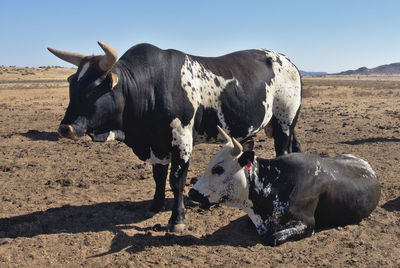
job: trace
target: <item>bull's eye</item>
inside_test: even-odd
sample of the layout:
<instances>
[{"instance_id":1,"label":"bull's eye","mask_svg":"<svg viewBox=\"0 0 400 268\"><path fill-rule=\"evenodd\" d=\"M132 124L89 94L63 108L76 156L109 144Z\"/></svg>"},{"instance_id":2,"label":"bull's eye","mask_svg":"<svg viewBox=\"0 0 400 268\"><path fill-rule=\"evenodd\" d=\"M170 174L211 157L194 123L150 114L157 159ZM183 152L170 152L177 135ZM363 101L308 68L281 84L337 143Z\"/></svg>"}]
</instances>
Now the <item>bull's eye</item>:
<instances>
[{"instance_id":1,"label":"bull's eye","mask_svg":"<svg viewBox=\"0 0 400 268\"><path fill-rule=\"evenodd\" d=\"M224 173L224 168L222 166L218 165L217 165L213 167L211 171L213 175L215 174L220 175Z\"/></svg>"}]
</instances>

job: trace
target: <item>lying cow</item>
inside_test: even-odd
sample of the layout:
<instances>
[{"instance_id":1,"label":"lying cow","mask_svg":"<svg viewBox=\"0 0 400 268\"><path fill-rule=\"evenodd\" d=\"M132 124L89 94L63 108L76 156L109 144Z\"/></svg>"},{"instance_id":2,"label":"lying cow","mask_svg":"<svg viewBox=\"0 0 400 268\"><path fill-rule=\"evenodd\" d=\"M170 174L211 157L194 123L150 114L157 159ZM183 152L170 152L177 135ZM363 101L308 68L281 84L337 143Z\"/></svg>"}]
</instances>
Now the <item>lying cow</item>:
<instances>
[{"instance_id":1,"label":"lying cow","mask_svg":"<svg viewBox=\"0 0 400 268\"><path fill-rule=\"evenodd\" d=\"M61 59L78 66L77 72L68 79L70 83L70 102L58 130L63 137L77 139L86 134L90 135L94 141L123 140L140 159L152 163L156 189L151 210L157 212L163 208L165 200L165 187L169 164L171 163L170 183L174 196L172 215L169 221L168 229L177 232L182 231L185 225L184 218L183 190L194 143L211 141L217 137L217 125L221 126L232 136L240 140L253 136L259 131L263 129L274 138L277 155L300 150L294 131L301 100L301 82L299 72L287 57L269 50L248 50L236 52L220 57L198 57L175 50L163 50L149 44L142 44L132 47L117 61L118 53L112 46L99 42L106 55L90 56L48 48L51 52Z\"/></svg>"},{"instance_id":2,"label":"lying cow","mask_svg":"<svg viewBox=\"0 0 400 268\"><path fill-rule=\"evenodd\" d=\"M244 151L242 145L235 139L223 134L229 142L212 159L205 172L189 192L190 198L200 202L205 206L218 203L222 203L240 208L247 213L265 243L275 245L309 236L313 234L315 226L338 226L357 223L370 214L376 208L380 195L380 186L375 173L367 162L351 155L345 155L324 158L314 155L298 153L288 154L272 159L264 159L256 157L251 147Z\"/></svg>"}]
</instances>

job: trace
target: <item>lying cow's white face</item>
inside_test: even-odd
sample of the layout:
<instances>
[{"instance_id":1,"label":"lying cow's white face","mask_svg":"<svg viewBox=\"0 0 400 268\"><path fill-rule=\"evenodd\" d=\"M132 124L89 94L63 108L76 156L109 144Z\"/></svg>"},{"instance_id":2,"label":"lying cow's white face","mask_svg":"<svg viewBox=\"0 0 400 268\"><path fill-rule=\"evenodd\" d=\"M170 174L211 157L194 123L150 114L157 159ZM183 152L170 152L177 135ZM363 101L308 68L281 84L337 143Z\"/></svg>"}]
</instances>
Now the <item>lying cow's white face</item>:
<instances>
[{"instance_id":1,"label":"lying cow's white face","mask_svg":"<svg viewBox=\"0 0 400 268\"><path fill-rule=\"evenodd\" d=\"M224 203L228 205L243 207L248 199L248 182L245 173L245 168L240 165L238 161L242 153L238 155L234 156L231 152L234 147L232 142L228 142L211 160L206 170L192 188L208 199L209 203L213 204L220 203Z\"/></svg>"}]
</instances>

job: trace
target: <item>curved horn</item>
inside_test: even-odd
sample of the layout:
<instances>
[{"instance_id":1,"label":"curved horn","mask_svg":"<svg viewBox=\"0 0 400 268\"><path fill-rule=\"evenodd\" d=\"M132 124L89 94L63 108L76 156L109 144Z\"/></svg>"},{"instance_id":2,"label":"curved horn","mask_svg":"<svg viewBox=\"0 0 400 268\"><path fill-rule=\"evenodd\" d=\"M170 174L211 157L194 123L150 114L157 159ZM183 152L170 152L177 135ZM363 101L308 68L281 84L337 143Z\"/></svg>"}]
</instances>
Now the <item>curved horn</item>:
<instances>
[{"instance_id":1,"label":"curved horn","mask_svg":"<svg viewBox=\"0 0 400 268\"><path fill-rule=\"evenodd\" d=\"M227 142L230 142L231 141L231 137L219 126L217 124L217 128L220 134L224 137Z\"/></svg>"},{"instance_id":2,"label":"curved horn","mask_svg":"<svg viewBox=\"0 0 400 268\"><path fill-rule=\"evenodd\" d=\"M79 66L80 63L83 58L86 57L85 55L77 53L72 52L68 52L54 49L50 48L48 48L49 51L56 56L61 59L74 65Z\"/></svg>"},{"instance_id":3,"label":"curved horn","mask_svg":"<svg viewBox=\"0 0 400 268\"><path fill-rule=\"evenodd\" d=\"M108 71L111 70L111 69L117 60L118 56L118 54L115 48L109 45L102 42L98 41L99 46L102 48L105 53L105 54L101 59L99 63L99 67L104 71Z\"/></svg>"},{"instance_id":4,"label":"curved horn","mask_svg":"<svg viewBox=\"0 0 400 268\"><path fill-rule=\"evenodd\" d=\"M231 150L231 154L234 156L236 156L240 154L243 150L243 148L241 144L234 138L232 138L232 142L234 146L235 147Z\"/></svg>"}]
</instances>

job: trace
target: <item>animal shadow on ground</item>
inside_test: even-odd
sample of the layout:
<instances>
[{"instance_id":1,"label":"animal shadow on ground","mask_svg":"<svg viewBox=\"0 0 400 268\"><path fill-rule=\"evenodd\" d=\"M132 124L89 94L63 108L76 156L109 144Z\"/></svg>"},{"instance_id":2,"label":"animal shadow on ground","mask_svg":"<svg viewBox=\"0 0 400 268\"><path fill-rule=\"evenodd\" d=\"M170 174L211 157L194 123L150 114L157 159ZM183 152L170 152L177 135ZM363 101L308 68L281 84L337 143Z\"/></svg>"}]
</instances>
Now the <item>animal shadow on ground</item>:
<instances>
[{"instance_id":1,"label":"animal shadow on ground","mask_svg":"<svg viewBox=\"0 0 400 268\"><path fill-rule=\"evenodd\" d=\"M58 141L60 138L59 134L55 132L50 132L34 130L29 130L25 133L21 133L19 134L30 139L34 141Z\"/></svg>"},{"instance_id":2,"label":"animal shadow on ground","mask_svg":"<svg viewBox=\"0 0 400 268\"><path fill-rule=\"evenodd\" d=\"M126 228L114 229L115 236L112 241L109 251L96 255L90 257L93 258L115 253L125 249L128 252L134 254L145 250L152 247L161 247L177 245L187 247L195 245L204 245L209 246L228 245L236 247L250 247L262 242L261 241L254 227L249 229L247 216L242 216L211 234L208 234L199 238L189 234L183 235L168 233L161 236L157 235L152 231L158 231L158 226L143 228L135 226L127 226ZM146 233L139 233L132 236L127 235L122 229L132 228Z\"/></svg>"},{"instance_id":3,"label":"animal shadow on ground","mask_svg":"<svg viewBox=\"0 0 400 268\"><path fill-rule=\"evenodd\" d=\"M147 212L152 200L136 202L118 202L102 203L91 205L73 206L67 205L60 207L18 216L7 218L0 218L0 229L2 238L32 237L43 234L75 233L108 231L113 232L115 236L112 241L109 251L91 257L98 257L114 253L126 249L127 252L132 253L140 252L150 247L155 247L179 245L183 246L202 245L227 245L244 247L248 247L261 242L255 228L249 228L248 223L248 217L244 216L229 223L212 234L203 236L200 238L190 235L184 235L168 233L164 233L165 228L158 224L144 228L133 225L143 221L153 216ZM141 232L131 236L127 235L123 230L132 229ZM167 202L172 204L172 199L168 199ZM162 233L166 235L157 235ZM191 232L190 228L187 232Z\"/></svg>"},{"instance_id":4,"label":"animal shadow on ground","mask_svg":"<svg viewBox=\"0 0 400 268\"><path fill-rule=\"evenodd\" d=\"M390 138L376 137L378 138L373 138L359 139L351 141L348 141L338 142L342 144L353 145L359 145L367 143L385 142L400 142L400 139L396 138Z\"/></svg>"},{"instance_id":5,"label":"animal shadow on ground","mask_svg":"<svg viewBox=\"0 0 400 268\"><path fill-rule=\"evenodd\" d=\"M391 212L396 211L400 211L400 197L397 198L393 200L390 200L383 205L382 204L382 208L383 208L388 211Z\"/></svg>"},{"instance_id":6,"label":"animal shadow on ground","mask_svg":"<svg viewBox=\"0 0 400 268\"><path fill-rule=\"evenodd\" d=\"M153 216L147 212L152 200L138 202L127 202L129 201L120 202L100 203L92 205L73 206L67 205L60 207L32 213L24 215L7 218L0 218L0 229L2 236L10 238L23 237L33 237L37 235L44 234L71 233L92 232L96 232L105 230L109 230L113 231L117 225L135 223L143 221Z\"/></svg>"}]
</instances>

